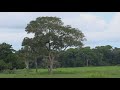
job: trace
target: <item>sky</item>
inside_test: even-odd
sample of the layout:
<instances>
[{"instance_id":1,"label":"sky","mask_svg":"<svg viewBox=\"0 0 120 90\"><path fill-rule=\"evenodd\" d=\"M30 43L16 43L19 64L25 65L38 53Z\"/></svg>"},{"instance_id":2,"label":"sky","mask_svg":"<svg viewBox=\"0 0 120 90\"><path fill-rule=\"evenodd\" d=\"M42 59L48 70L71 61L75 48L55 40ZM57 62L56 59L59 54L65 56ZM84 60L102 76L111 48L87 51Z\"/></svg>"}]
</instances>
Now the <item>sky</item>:
<instances>
[{"instance_id":1,"label":"sky","mask_svg":"<svg viewBox=\"0 0 120 90\"><path fill-rule=\"evenodd\" d=\"M24 37L33 37L33 35L31 34L27 34L27 32L25 32L25 28L27 25L31 20L35 20L37 17L46 16L55 16L60 17L62 21L63 21L65 25L70 25L75 28L77 28L83 32L87 40L83 42L85 46L89 46L93 48L96 46L99 46L110 45L114 47L119 47L120 49L120 12L0 12L0 43L6 42L7 43L11 44L15 50L19 50L21 47L22 39L23 41Z\"/></svg>"}]
</instances>

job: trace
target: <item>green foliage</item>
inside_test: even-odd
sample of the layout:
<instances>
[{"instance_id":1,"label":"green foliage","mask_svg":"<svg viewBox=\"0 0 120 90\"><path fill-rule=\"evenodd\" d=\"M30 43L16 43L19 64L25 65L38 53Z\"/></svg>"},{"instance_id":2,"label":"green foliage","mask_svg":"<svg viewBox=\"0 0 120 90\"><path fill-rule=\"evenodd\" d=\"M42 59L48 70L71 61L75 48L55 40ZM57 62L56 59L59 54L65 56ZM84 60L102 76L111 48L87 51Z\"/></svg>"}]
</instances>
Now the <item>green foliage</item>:
<instances>
[{"instance_id":1,"label":"green foliage","mask_svg":"<svg viewBox=\"0 0 120 90\"><path fill-rule=\"evenodd\" d=\"M59 60L61 68L62 67L76 67L87 66L88 63L88 66L104 66L115 65L120 64L120 49L118 48L114 48L113 50L112 46L108 45L104 46L98 46L94 48L91 49L90 47L74 48L75 49L71 48L63 52L60 52Z\"/></svg>"},{"instance_id":2,"label":"green foliage","mask_svg":"<svg viewBox=\"0 0 120 90\"><path fill-rule=\"evenodd\" d=\"M23 68L23 64L24 65L21 61L20 59L19 61L18 54L17 56L16 52L12 47L12 45L6 43L2 43L1 45L0 43L0 71L2 71L8 69L14 69L14 68L18 69L19 68Z\"/></svg>"},{"instance_id":3,"label":"green foliage","mask_svg":"<svg viewBox=\"0 0 120 90\"><path fill-rule=\"evenodd\" d=\"M23 41L23 46L27 45L32 47L30 48L35 51L39 51L39 49L45 52L45 50L52 51L52 52L56 50L60 50L65 49L69 46L69 47L78 46L80 47L84 44L81 42L85 40L84 35L81 31L75 28L72 28L70 25L64 26L64 24L61 20L60 18L56 17L37 17L35 21L31 21L27 26L25 31L28 33L34 33L35 35L33 39L30 39L26 37ZM49 44L47 48L46 45L46 44ZM37 48L37 50L34 49ZM32 44L33 43L35 44Z\"/></svg>"},{"instance_id":4,"label":"green foliage","mask_svg":"<svg viewBox=\"0 0 120 90\"><path fill-rule=\"evenodd\" d=\"M25 29L26 32L29 33L33 33L34 35L34 37L32 38L25 37L22 44L24 49L27 48L25 52L30 55L27 56L33 56L33 58L35 61L36 69L38 64L38 62L37 62L40 55L44 57L48 56L47 57L47 64L46 64L49 69L50 72L52 72L52 69L56 62L56 64L58 64L56 60L55 62L57 56L60 51L64 50L69 47L79 47L83 46L83 41L85 40L84 35L79 29L75 28L73 28L69 25L67 25L65 26L61 19L57 17L49 17L45 16L47 17L40 17L36 18L36 20L30 22ZM31 55L29 54L30 52L31 54Z\"/></svg>"},{"instance_id":5,"label":"green foliage","mask_svg":"<svg viewBox=\"0 0 120 90\"><path fill-rule=\"evenodd\" d=\"M7 64L2 60L0 60L0 70L3 70L7 68Z\"/></svg>"}]
</instances>

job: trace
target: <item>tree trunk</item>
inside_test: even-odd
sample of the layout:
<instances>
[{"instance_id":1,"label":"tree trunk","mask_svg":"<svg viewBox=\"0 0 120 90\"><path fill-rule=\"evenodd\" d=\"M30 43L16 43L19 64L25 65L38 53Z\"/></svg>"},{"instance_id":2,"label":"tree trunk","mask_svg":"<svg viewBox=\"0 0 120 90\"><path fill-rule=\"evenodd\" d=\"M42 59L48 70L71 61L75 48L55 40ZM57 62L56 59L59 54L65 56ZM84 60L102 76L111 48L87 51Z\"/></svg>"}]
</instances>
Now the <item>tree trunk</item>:
<instances>
[{"instance_id":1,"label":"tree trunk","mask_svg":"<svg viewBox=\"0 0 120 90\"><path fill-rule=\"evenodd\" d=\"M50 65L50 69L49 73L52 74L53 72L53 60L51 60Z\"/></svg>"},{"instance_id":2,"label":"tree trunk","mask_svg":"<svg viewBox=\"0 0 120 90\"><path fill-rule=\"evenodd\" d=\"M37 58L35 61L36 73L38 72L37 62Z\"/></svg>"},{"instance_id":3,"label":"tree trunk","mask_svg":"<svg viewBox=\"0 0 120 90\"><path fill-rule=\"evenodd\" d=\"M50 51L49 56L48 60L49 58L49 63L48 70L49 74L52 74L53 72L53 67L54 57L52 53Z\"/></svg>"},{"instance_id":4,"label":"tree trunk","mask_svg":"<svg viewBox=\"0 0 120 90\"><path fill-rule=\"evenodd\" d=\"M50 66L48 66L48 74L50 71Z\"/></svg>"},{"instance_id":5,"label":"tree trunk","mask_svg":"<svg viewBox=\"0 0 120 90\"><path fill-rule=\"evenodd\" d=\"M29 69L29 61L27 60L25 60L26 69Z\"/></svg>"},{"instance_id":6,"label":"tree trunk","mask_svg":"<svg viewBox=\"0 0 120 90\"><path fill-rule=\"evenodd\" d=\"M87 58L87 68L88 66L88 62L89 60Z\"/></svg>"}]
</instances>

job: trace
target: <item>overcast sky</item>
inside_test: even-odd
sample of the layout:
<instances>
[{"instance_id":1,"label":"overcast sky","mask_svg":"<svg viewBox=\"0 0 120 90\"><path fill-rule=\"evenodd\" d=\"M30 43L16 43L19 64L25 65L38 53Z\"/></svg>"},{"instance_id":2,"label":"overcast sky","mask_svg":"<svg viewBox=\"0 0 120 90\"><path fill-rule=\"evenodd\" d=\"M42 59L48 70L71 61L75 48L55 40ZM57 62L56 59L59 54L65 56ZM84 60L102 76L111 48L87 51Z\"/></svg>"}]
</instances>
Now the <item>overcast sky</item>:
<instances>
[{"instance_id":1,"label":"overcast sky","mask_svg":"<svg viewBox=\"0 0 120 90\"><path fill-rule=\"evenodd\" d=\"M84 34L86 36L87 40L88 41L84 42L85 46L90 46L92 47L104 45L110 45L114 47L120 47L120 12L0 12L0 43L5 42L10 44L14 46L12 47L17 50L21 48L21 44L24 37L29 36L27 37L32 37L32 35L27 35L26 31L25 33L25 28L28 23L32 20L34 20L38 17L43 16L56 16L61 18L65 25L70 25L75 28L79 28Z\"/></svg>"}]
</instances>

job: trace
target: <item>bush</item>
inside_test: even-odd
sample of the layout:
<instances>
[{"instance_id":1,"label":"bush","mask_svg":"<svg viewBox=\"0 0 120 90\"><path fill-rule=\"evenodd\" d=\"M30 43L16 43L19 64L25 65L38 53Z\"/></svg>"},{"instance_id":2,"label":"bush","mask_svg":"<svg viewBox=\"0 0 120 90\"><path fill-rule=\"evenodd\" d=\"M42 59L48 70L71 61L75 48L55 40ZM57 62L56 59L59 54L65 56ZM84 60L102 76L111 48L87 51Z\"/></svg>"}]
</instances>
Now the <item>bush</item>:
<instances>
[{"instance_id":1,"label":"bush","mask_svg":"<svg viewBox=\"0 0 120 90\"><path fill-rule=\"evenodd\" d=\"M5 69L7 70L3 70L2 73L7 74L14 74L15 72L15 70Z\"/></svg>"},{"instance_id":2,"label":"bush","mask_svg":"<svg viewBox=\"0 0 120 90\"><path fill-rule=\"evenodd\" d=\"M2 60L0 60L0 71L6 69L7 69L7 64Z\"/></svg>"}]
</instances>

